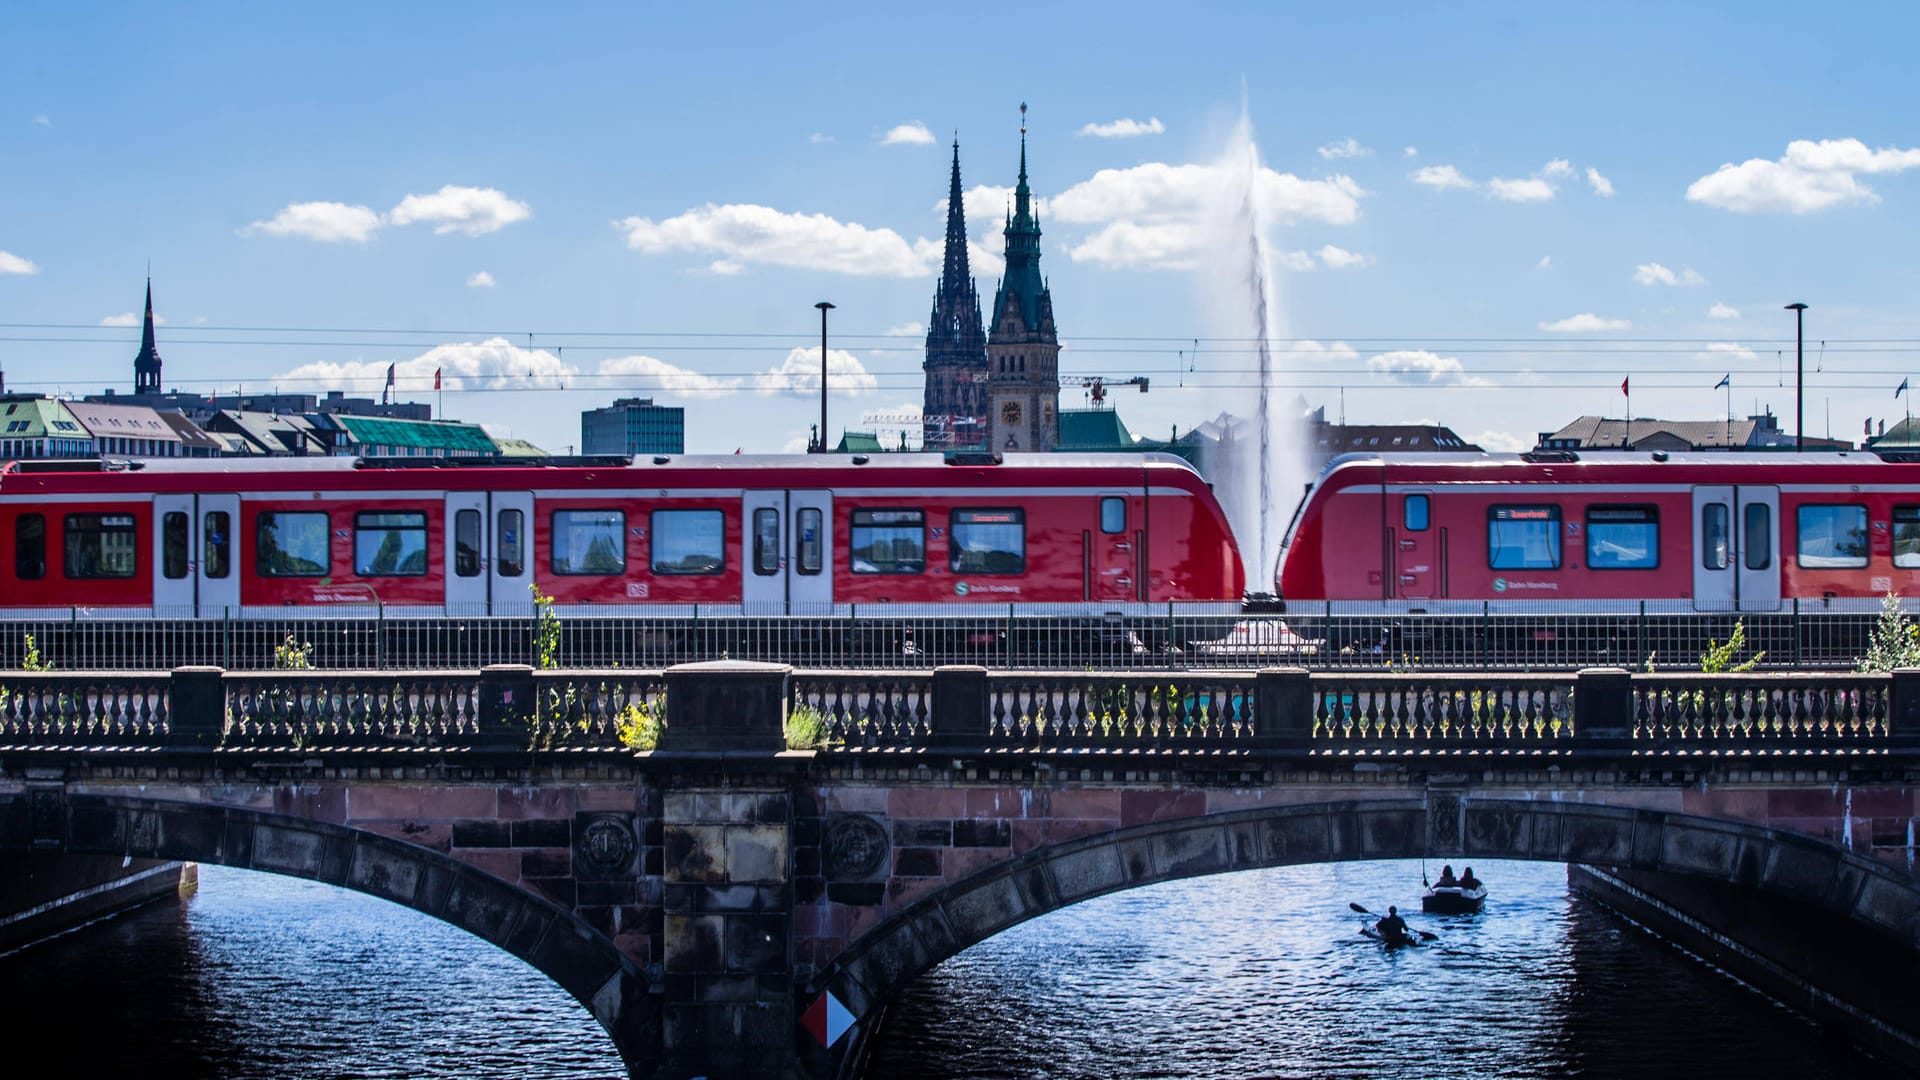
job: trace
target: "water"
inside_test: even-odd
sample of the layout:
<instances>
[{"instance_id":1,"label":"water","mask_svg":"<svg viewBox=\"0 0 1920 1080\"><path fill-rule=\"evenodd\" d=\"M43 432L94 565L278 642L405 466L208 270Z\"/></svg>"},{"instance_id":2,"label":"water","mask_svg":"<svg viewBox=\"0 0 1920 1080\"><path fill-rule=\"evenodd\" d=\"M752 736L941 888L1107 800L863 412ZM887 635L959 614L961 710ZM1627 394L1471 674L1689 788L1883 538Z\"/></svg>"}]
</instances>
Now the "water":
<instances>
[{"instance_id":1,"label":"water","mask_svg":"<svg viewBox=\"0 0 1920 1080\"><path fill-rule=\"evenodd\" d=\"M1413 920L1442 936L1438 947L1387 953L1358 936L1349 900L1377 909L1417 895L1418 864L1369 863L1251 872L1163 885L1095 900L1013 929L954 958L922 978L892 1015L876 1046L875 1077L1315 1077L1422 1078L1462 1070L1493 1077L1788 1076L1803 1080L1891 1075L1890 1069L1824 1042L1812 1026L1568 893L1560 865L1479 863L1494 896L1476 920ZM533 969L460 931L381 900L298 880L205 866L200 894L185 903L161 903L0 959L0 1024L17 1056L29 1044L55 1048L60 1076L256 1078L343 1077L603 1078L623 1076L616 1051L586 1011Z\"/></svg>"}]
</instances>

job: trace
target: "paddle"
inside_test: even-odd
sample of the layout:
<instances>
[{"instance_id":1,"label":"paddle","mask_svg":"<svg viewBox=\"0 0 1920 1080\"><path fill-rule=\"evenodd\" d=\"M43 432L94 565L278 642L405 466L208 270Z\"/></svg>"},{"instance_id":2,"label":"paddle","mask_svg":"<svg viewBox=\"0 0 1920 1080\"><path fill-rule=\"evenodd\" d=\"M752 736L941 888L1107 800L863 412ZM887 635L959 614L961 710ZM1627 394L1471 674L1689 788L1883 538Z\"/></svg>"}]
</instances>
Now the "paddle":
<instances>
[{"instance_id":1,"label":"paddle","mask_svg":"<svg viewBox=\"0 0 1920 1080\"><path fill-rule=\"evenodd\" d=\"M1427 931L1414 929L1409 927L1410 932L1418 935L1422 941L1438 941L1438 935ZM1371 917L1376 914L1355 902L1350 902L1349 908L1357 913Z\"/></svg>"}]
</instances>

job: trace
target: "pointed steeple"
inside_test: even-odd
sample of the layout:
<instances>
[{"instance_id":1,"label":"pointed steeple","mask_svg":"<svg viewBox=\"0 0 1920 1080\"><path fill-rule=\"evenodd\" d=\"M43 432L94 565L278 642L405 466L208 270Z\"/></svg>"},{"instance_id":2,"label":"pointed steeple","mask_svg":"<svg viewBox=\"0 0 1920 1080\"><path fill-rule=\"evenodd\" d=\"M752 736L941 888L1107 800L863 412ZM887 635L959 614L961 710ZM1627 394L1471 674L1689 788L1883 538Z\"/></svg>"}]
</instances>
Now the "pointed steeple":
<instances>
[{"instance_id":1,"label":"pointed steeple","mask_svg":"<svg viewBox=\"0 0 1920 1080\"><path fill-rule=\"evenodd\" d=\"M953 148L945 247L945 257L941 290L943 294L962 283L971 281L969 266L957 136Z\"/></svg>"},{"instance_id":2,"label":"pointed steeple","mask_svg":"<svg viewBox=\"0 0 1920 1080\"><path fill-rule=\"evenodd\" d=\"M162 362L157 352L150 275L147 280L146 297L141 350L135 360L135 394L161 393L161 378Z\"/></svg>"},{"instance_id":3,"label":"pointed steeple","mask_svg":"<svg viewBox=\"0 0 1920 1080\"><path fill-rule=\"evenodd\" d=\"M1022 116L1020 166L1013 207L1004 231L1006 268L1000 292L995 301L992 316L997 325L1011 296L1018 300L1022 322L1028 330L1040 328L1042 300L1046 287L1039 270L1041 229L1033 209L1027 169L1025 114L1028 106L1023 102L1020 107Z\"/></svg>"},{"instance_id":4,"label":"pointed steeple","mask_svg":"<svg viewBox=\"0 0 1920 1080\"><path fill-rule=\"evenodd\" d=\"M923 443L927 448L952 447L957 432L974 432L985 409L983 386L987 374L986 339L975 282L970 272L957 137L951 166L947 230L942 275L936 291L927 330L924 368L926 380L923 402Z\"/></svg>"}]
</instances>

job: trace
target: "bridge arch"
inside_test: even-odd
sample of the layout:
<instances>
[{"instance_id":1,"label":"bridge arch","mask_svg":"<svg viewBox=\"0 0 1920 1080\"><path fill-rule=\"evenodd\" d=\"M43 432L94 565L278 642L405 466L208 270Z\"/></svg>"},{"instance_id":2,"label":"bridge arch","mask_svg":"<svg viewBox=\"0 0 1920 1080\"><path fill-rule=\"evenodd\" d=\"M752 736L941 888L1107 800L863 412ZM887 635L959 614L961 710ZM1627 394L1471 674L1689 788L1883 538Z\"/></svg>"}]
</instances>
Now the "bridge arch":
<instances>
[{"instance_id":1,"label":"bridge arch","mask_svg":"<svg viewBox=\"0 0 1920 1080\"><path fill-rule=\"evenodd\" d=\"M856 939L815 979L860 1017L870 1017L922 973L966 948L1030 919L1108 893L1174 880L1277 866L1429 856L1567 862L1655 871L1713 879L1781 896L1892 935L1912 948L1920 948L1920 881L1903 871L1809 836L1740 821L1589 803L1474 798L1431 793L1418 797L1268 807L1138 825L1037 848L920 898Z\"/></svg>"},{"instance_id":2,"label":"bridge arch","mask_svg":"<svg viewBox=\"0 0 1920 1080\"><path fill-rule=\"evenodd\" d=\"M186 861L267 872L319 881L398 903L463 929L515 955L557 983L590 1011L612 1038L630 1073L656 1054L658 1013L649 1000L647 976L612 941L578 916L541 897L441 853L375 833L248 808L135 796L66 793L31 805L31 850ZM0 835L19 836L26 830L3 829Z\"/></svg>"}]
</instances>

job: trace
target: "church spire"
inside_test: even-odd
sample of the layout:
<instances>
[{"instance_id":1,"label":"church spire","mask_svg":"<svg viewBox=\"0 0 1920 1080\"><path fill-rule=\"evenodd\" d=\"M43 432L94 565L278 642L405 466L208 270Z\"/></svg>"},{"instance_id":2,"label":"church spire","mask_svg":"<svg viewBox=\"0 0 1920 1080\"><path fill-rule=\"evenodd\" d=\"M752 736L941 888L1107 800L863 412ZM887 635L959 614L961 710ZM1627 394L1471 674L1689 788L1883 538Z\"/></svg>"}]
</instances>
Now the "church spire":
<instances>
[{"instance_id":1,"label":"church spire","mask_svg":"<svg viewBox=\"0 0 1920 1080\"><path fill-rule=\"evenodd\" d=\"M952 159L944 262L927 329L924 369L926 379L923 407L923 446L932 449L968 443L977 436L985 410L984 385L987 376L986 339L975 282L970 274L957 136Z\"/></svg>"},{"instance_id":2,"label":"church spire","mask_svg":"<svg viewBox=\"0 0 1920 1080\"><path fill-rule=\"evenodd\" d=\"M941 286L941 294L956 293L971 280L969 267L957 136L954 140L945 246L945 258Z\"/></svg>"},{"instance_id":3,"label":"church spire","mask_svg":"<svg viewBox=\"0 0 1920 1080\"><path fill-rule=\"evenodd\" d=\"M162 362L157 352L150 275L147 280L145 309L141 350L135 360L135 394L161 393L161 376Z\"/></svg>"},{"instance_id":4,"label":"church spire","mask_svg":"<svg viewBox=\"0 0 1920 1080\"><path fill-rule=\"evenodd\" d=\"M1014 206L1004 231L1006 268L1000 292L995 301L992 317L996 324L1004 317L1004 307L1011 297L1018 300L1020 317L1028 330L1038 329L1042 321L1041 306L1046 288L1039 269L1041 230L1033 207L1027 172L1026 137L1027 133L1026 118L1027 104L1021 103L1021 145L1019 177L1014 196Z\"/></svg>"}]
</instances>

